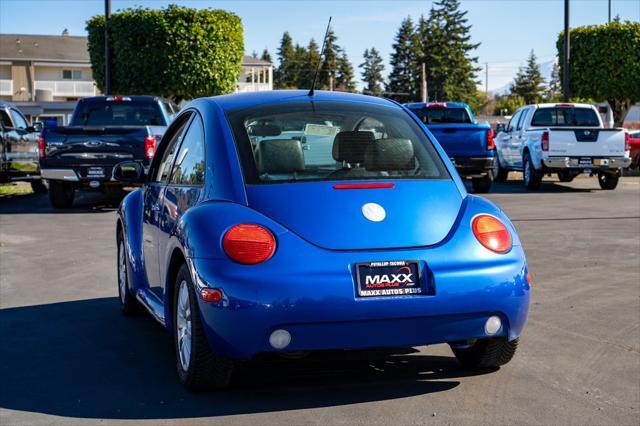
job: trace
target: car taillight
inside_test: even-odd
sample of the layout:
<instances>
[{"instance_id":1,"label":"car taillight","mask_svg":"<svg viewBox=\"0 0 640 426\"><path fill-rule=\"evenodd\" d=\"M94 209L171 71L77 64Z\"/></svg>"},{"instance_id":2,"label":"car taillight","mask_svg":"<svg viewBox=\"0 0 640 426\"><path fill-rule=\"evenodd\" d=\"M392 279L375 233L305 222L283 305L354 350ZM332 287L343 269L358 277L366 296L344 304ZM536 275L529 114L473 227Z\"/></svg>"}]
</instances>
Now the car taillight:
<instances>
[{"instance_id":1,"label":"car taillight","mask_svg":"<svg viewBox=\"0 0 640 426\"><path fill-rule=\"evenodd\" d=\"M145 157L148 159L152 159L155 153L156 149L156 136L152 135L153 136L147 136L145 139L145 143L144 147L145 153Z\"/></svg>"},{"instance_id":2,"label":"car taillight","mask_svg":"<svg viewBox=\"0 0 640 426\"><path fill-rule=\"evenodd\" d=\"M233 260L238 263L248 265L253 265L261 263L271 258L275 251L276 243L274 236L269 230L262 226L254 224L239 224L232 227L225 233L222 243L225 253Z\"/></svg>"},{"instance_id":3,"label":"car taillight","mask_svg":"<svg viewBox=\"0 0 640 426\"><path fill-rule=\"evenodd\" d=\"M630 138L631 140L630 134L629 132L625 132L625 146L624 150L626 151L630 151L631 147Z\"/></svg>"},{"instance_id":4,"label":"car taillight","mask_svg":"<svg viewBox=\"0 0 640 426\"><path fill-rule=\"evenodd\" d=\"M548 131L544 131L542 134L541 139L541 147L542 151L549 151L549 133Z\"/></svg>"},{"instance_id":5,"label":"car taillight","mask_svg":"<svg viewBox=\"0 0 640 426\"><path fill-rule=\"evenodd\" d=\"M511 235L504 224L495 217L488 215L479 215L472 221L472 229L475 236L482 245L488 249L497 253L504 253L510 250L512 243Z\"/></svg>"},{"instance_id":6,"label":"car taillight","mask_svg":"<svg viewBox=\"0 0 640 426\"><path fill-rule=\"evenodd\" d=\"M495 148L494 132L493 129L489 129L486 135L486 140L487 150L494 150Z\"/></svg>"},{"instance_id":7,"label":"car taillight","mask_svg":"<svg viewBox=\"0 0 640 426\"><path fill-rule=\"evenodd\" d=\"M38 141L39 159L41 160L45 158L46 156L46 143L45 139L43 135L40 135Z\"/></svg>"}]
</instances>

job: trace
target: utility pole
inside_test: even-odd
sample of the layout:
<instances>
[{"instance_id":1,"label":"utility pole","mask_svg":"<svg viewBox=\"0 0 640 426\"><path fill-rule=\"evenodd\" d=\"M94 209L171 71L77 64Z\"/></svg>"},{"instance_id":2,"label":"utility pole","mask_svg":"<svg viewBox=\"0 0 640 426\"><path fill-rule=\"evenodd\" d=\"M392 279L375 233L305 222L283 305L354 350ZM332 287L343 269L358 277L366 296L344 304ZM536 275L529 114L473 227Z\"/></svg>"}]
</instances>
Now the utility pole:
<instances>
[{"instance_id":1,"label":"utility pole","mask_svg":"<svg viewBox=\"0 0 640 426\"><path fill-rule=\"evenodd\" d=\"M109 38L109 21L111 12L110 8L111 4L111 0L105 0L105 24L104 28L105 50L105 54L104 58L105 62L105 95L111 95L111 56Z\"/></svg>"},{"instance_id":2,"label":"utility pole","mask_svg":"<svg viewBox=\"0 0 640 426\"><path fill-rule=\"evenodd\" d=\"M611 21L611 0L608 0L608 23L612 22Z\"/></svg>"},{"instance_id":3,"label":"utility pole","mask_svg":"<svg viewBox=\"0 0 640 426\"><path fill-rule=\"evenodd\" d=\"M428 101L427 81L426 78L426 64L422 62L421 69L421 99L423 103L429 102Z\"/></svg>"},{"instance_id":4,"label":"utility pole","mask_svg":"<svg viewBox=\"0 0 640 426\"><path fill-rule=\"evenodd\" d=\"M485 62L485 93L487 96L488 98L488 74L489 76L488 69L488 62Z\"/></svg>"},{"instance_id":5,"label":"utility pole","mask_svg":"<svg viewBox=\"0 0 640 426\"><path fill-rule=\"evenodd\" d=\"M569 79L570 49L570 0L564 0L564 32L563 55L563 102L569 102L570 91L569 89L570 83Z\"/></svg>"}]
</instances>

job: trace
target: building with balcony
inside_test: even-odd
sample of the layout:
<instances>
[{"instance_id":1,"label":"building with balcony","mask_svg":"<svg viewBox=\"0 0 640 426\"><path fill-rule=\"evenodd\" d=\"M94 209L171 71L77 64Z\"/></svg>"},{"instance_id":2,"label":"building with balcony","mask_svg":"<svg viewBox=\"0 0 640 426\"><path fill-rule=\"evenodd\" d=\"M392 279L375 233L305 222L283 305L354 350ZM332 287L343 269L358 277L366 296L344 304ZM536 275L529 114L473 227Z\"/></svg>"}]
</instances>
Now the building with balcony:
<instances>
[{"instance_id":1,"label":"building with balcony","mask_svg":"<svg viewBox=\"0 0 640 426\"><path fill-rule=\"evenodd\" d=\"M100 93L93 79L86 37L70 36L66 31L60 36L44 35L0 34L0 100L10 101L16 104L31 119L54 121L61 125L66 125L76 101L83 97L99 95ZM245 92L273 90L273 77L272 64L250 56L243 56L236 92Z\"/></svg>"}]
</instances>

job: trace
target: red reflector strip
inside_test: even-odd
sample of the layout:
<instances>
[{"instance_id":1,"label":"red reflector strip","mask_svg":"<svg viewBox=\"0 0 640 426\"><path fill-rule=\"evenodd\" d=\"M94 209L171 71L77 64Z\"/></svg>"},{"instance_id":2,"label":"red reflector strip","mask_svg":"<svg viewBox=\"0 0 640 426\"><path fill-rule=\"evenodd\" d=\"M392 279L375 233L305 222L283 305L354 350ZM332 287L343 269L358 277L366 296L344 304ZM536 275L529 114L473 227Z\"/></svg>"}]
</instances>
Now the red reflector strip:
<instances>
[{"instance_id":1,"label":"red reflector strip","mask_svg":"<svg viewBox=\"0 0 640 426\"><path fill-rule=\"evenodd\" d=\"M336 184L332 187L337 190L361 189L385 189L394 188L396 184L390 183L356 183L352 184Z\"/></svg>"}]
</instances>

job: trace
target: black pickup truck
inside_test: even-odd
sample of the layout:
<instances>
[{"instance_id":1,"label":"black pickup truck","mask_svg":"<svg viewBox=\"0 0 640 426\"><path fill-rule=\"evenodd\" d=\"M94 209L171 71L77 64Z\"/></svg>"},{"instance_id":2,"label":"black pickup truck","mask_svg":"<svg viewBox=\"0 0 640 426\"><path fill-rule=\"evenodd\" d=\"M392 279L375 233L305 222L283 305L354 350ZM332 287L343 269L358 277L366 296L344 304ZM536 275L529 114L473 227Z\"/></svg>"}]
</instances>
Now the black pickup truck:
<instances>
[{"instance_id":1,"label":"black pickup truck","mask_svg":"<svg viewBox=\"0 0 640 426\"><path fill-rule=\"evenodd\" d=\"M114 198L119 198L123 193L123 185L112 178L112 169L115 164L127 160L141 161L146 167L154 155L156 146L177 110L176 105L165 99L151 96L99 96L81 99L76 106L68 127L45 128L40 139L40 169L42 176L49 182L49 197L52 205L56 208L68 208L72 206L76 189L99 190Z\"/></svg>"},{"instance_id":2,"label":"black pickup truck","mask_svg":"<svg viewBox=\"0 0 640 426\"><path fill-rule=\"evenodd\" d=\"M30 123L15 106L0 101L0 183L16 181L29 181L35 193L48 191L40 176L38 160L38 140L43 123Z\"/></svg>"}]
</instances>

